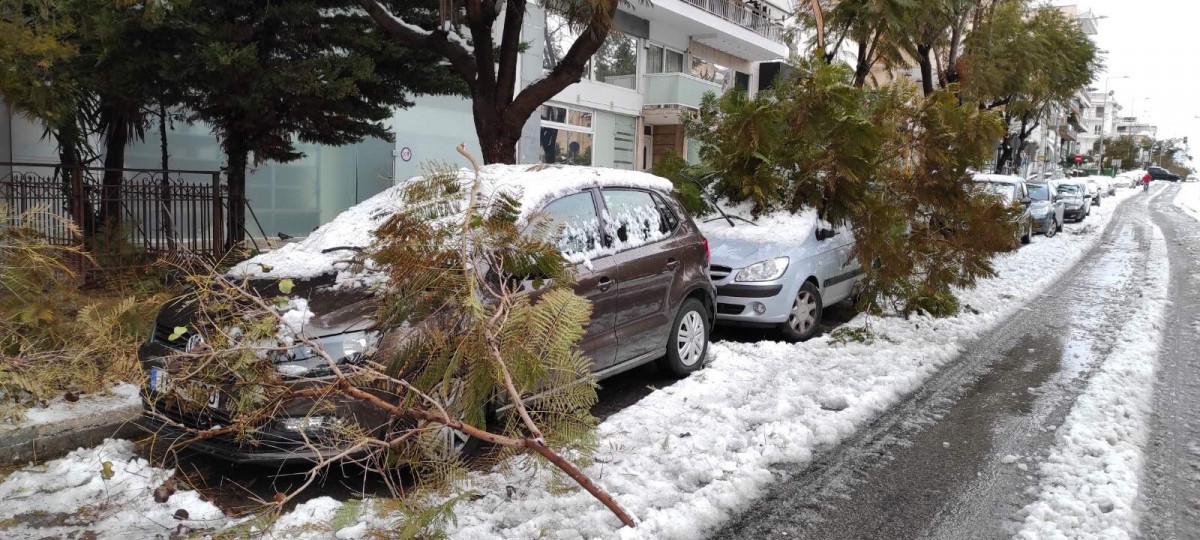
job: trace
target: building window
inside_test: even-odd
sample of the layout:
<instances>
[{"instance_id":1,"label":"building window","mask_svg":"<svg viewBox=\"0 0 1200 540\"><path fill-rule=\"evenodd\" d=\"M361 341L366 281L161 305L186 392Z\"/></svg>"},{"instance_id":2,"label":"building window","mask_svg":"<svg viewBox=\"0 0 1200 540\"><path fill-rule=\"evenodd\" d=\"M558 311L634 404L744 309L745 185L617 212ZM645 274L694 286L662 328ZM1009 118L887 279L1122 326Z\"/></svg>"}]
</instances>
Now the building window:
<instances>
[{"instance_id":1,"label":"building window","mask_svg":"<svg viewBox=\"0 0 1200 540\"><path fill-rule=\"evenodd\" d=\"M1103 106L1100 106L1096 107L1096 117L1098 118L1102 118L1104 117L1105 109Z\"/></svg>"},{"instance_id":2,"label":"building window","mask_svg":"<svg viewBox=\"0 0 1200 540\"><path fill-rule=\"evenodd\" d=\"M595 80L605 83L636 90L637 39L612 30L594 57L595 71Z\"/></svg>"},{"instance_id":3,"label":"building window","mask_svg":"<svg viewBox=\"0 0 1200 540\"><path fill-rule=\"evenodd\" d=\"M1094 126L1094 133L1098 135L1102 134L1102 125L1098 125Z\"/></svg>"},{"instance_id":4,"label":"building window","mask_svg":"<svg viewBox=\"0 0 1200 540\"><path fill-rule=\"evenodd\" d=\"M721 87L722 91L727 90L733 86L733 70L727 67L705 60L693 56L691 63L691 75L700 79L715 83Z\"/></svg>"},{"instance_id":5,"label":"building window","mask_svg":"<svg viewBox=\"0 0 1200 540\"><path fill-rule=\"evenodd\" d=\"M683 53L658 45L651 44L647 46L646 65L646 73L678 73L683 71Z\"/></svg>"},{"instance_id":6,"label":"building window","mask_svg":"<svg viewBox=\"0 0 1200 540\"><path fill-rule=\"evenodd\" d=\"M593 124L593 113L587 110L548 104L541 107L540 158L541 163L551 163L577 165L592 165L594 131Z\"/></svg>"},{"instance_id":7,"label":"building window","mask_svg":"<svg viewBox=\"0 0 1200 540\"><path fill-rule=\"evenodd\" d=\"M572 28L565 17L548 9L544 10L545 17L544 36L545 40L543 52L543 69L551 70L561 61L575 41L580 37L581 31ZM590 60L584 69L582 77L587 80L590 76L592 62Z\"/></svg>"}]
</instances>

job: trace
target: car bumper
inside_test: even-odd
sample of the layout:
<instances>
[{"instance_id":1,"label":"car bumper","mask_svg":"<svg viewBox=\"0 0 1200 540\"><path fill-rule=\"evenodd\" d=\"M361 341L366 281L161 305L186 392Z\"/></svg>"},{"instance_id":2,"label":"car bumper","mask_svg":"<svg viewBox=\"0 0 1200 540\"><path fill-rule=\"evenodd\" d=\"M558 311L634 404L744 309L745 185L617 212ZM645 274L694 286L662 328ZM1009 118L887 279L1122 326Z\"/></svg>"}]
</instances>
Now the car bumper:
<instances>
[{"instance_id":1,"label":"car bumper","mask_svg":"<svg viewBox=\"0 0 1200 540\"><path fill-rule=\"evenodd\" d=\"M717 323L734 323L772 325L786 322L791 313L792 301L798 291L798 286L783 279L770 282L749 284L741 283L729 283L717 286Z\"/></svg>"},{"instance_id":2,"label":"car bumper","mask_svg":"<svg viewBox=\"0 0 1200 540\"><path fill-rule=\"evenodd\" d=\"M300 441L274 437L261 437L252 444L240 442L229 436L215 436L198 440L192 433L158 418L144 414L137 422L139 428L154 438L154 444L166 447L177 445L189 451L195 452L233 463L268 465L273 466L303 463L317 463L323 456L335 456L339 450L328 448L323 451L307 446Z\"/></svg>"},{"instance_id":3,"label":"car bumper","mask_svg":"<svg viewBox=\"0 0 1200 540\"><path fill-rule=\"evenodd\" d=\"M1064 210L1064 219L1080 219L1086 215L1086 208L1081 207L1074 209L1067 208L1069 209Z\"/></svg>"}]
</instances>

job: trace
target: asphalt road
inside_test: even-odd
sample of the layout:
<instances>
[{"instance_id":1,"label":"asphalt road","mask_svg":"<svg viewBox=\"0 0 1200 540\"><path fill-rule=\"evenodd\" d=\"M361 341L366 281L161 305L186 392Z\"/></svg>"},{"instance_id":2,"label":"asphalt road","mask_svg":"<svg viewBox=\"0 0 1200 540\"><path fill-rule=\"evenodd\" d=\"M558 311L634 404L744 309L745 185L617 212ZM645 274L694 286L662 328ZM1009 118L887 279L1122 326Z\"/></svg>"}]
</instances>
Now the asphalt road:
<instances>
[{"instance_id":1,"label":"asphalt road","mask_svg":"<svg viewBox=\"0 0 1200 540\"><path fill-rule=\"evenodd\" d=\"M1167 186L1129 200L1114 214L1102 242L1045 294L965 350L969 351L931 379L923 388L849 440L802 467L779 469L780 482L766 497L712 536L716 539L771 538L865 539L870 538L1009 538L1015 532L1022 508L1037 497L1036 465L1051 451L1056 427L1060 426L1093 370L1102 361L1121 332L1127 306L1139 299L1143 286L1139 270L1151 265L1170 264L1172 308L1167 318L1155 396L1156 402L1144 476L1142 534L1146 538L1200 538L1200 421L1195 414L1200 404L1200 243L1200 225L1169 205L1177 186ZM1169 261L1149 260L1150 222L1161 228L1167 240Z\"/></svg>"}]
</instances>

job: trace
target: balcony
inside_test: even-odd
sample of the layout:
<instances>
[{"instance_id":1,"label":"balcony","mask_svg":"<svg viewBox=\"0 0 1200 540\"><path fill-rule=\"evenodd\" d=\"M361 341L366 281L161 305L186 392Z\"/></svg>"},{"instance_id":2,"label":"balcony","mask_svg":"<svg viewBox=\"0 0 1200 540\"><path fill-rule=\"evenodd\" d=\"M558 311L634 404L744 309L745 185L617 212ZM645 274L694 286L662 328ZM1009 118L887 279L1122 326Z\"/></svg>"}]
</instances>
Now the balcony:
<instances>
[{"instance_id":1,"label":"balcony","mask_svg":"<svg viewBox=\"0 0 1200 540\"><path fill-rule=\"evenodd\" d=\"M644 75L645 87L643 117L646 125L665 125L681 123L681 116L684 112L697 110L704 94L710 91L719 95L722 91L721 85L682 73L660 73Z\"/></svg>"},{"instance_id":2,"label":"balcony","mask_svg":"<svg viewBox=\"0 0 1200 540\"><path fill-rule=\"evenodd\" d=\"M753 7L745 3L732 0L682 0L683 2L704 10L722 19L747 29L759 35L778 42L783 40L783 26L773 20L772 15L777 19L782 17L782 14L776 13L774 9L764 3Z\"/></svg>"}]
</instances>

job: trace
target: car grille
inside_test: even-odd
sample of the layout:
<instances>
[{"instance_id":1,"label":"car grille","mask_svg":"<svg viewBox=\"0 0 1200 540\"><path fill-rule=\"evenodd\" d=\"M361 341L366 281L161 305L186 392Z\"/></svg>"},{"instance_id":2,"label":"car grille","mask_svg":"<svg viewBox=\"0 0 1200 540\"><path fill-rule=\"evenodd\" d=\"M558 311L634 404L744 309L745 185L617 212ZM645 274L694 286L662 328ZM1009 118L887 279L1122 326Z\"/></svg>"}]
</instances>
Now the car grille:
<instances>
[{"instance_id":1,"label":"car grille","mask_svg":"<svg viewBox=\"0 0 1200 540\"><path fill-rule=\"evenodd\" d=\"M710 280L717 281L724 279L730 274L732 269L728 266L716 265L710 265Z\"/></svg>"},{"instance_id":2,"label":"car grille","mask_svg":"<svg viewBox=\"0 0 1200 540\"><path fill-rule=\"evenodd\" d=\"M721 303L717 303L717 313L720 314L735 315L743 313L745 309L744 305Z\"/></svg>"}]
</instances>

